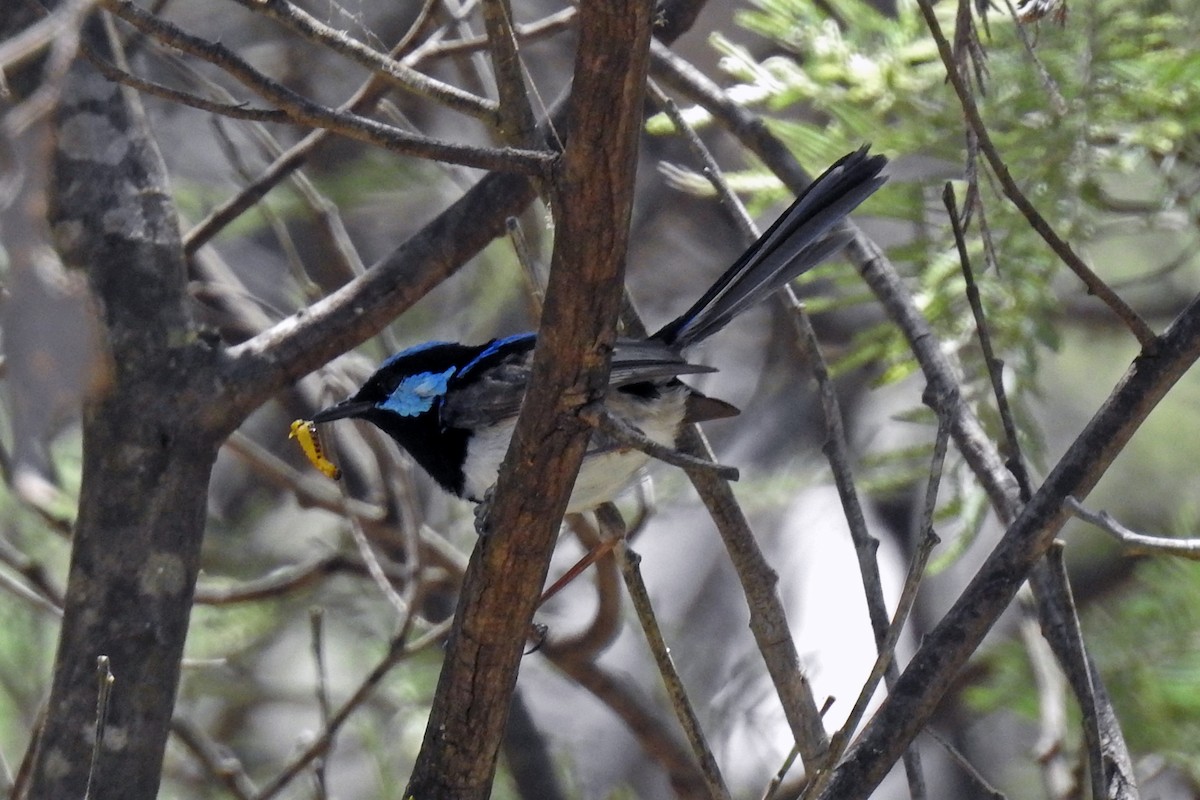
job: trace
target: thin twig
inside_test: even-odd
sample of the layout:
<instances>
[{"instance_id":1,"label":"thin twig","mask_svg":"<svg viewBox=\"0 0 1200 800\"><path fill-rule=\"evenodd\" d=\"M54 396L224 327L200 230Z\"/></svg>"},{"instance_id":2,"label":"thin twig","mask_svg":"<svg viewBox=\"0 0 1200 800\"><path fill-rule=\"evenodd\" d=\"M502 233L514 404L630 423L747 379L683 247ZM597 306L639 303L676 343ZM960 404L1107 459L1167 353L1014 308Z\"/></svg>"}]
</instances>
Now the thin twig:
<instances>
[{"instance_id":1,"label":"thin twig","mask_svg":"<svg viewBox=\"0 0 1200 800\"><path fill-rule=\"evenodd\" d=\"M212 783L221 785L237 800L251 800L258 791L239 760L225 748L212 741L196 724L184 718L177 716L172 719L171 728L172 734L194 755L211 777Z\"/></svg>"},{"instance_id":2,"label":"thin twig","mask_svg":"<svg viewBox=\"0 0 1200 800\"><path fill-rule=\"evenodd\" d=\"M975 281L952 183L947 181L943 193L943 200L947 209L965 283L967 299L973 315L985 365L989 376L1004 431L1008 455L1006 462L1019 486L1021 502L1028 502L1033 490L1021 451L1016 426L1003 381L1003 363L995 355L979 291Z\"/></svg>"},{"instance_id":3,"label":"thin twig","mask_svg":"<svg viewBox=\"0 0 1200 800\"><path fill-rule=\"evenodd\" d=\"M1006 796L986 781L980 772L949 742L931 727L925 732L936 741L959 766L972 783L974 791L973 790L970 797L990 800L1006 800Z\"/></svg>"},{"instance_id":4,"label":"thin twig","mask_svg":"<svg viewBox=\"0 0 1200 800\"><path fill-rule=\"evenodd\" d=\"M316 676L314 690L316 695L322 728L329 727L331 713L324 653L324 611L318 607L314 607L309 610L312 655ZM328 751L332 749L332 736L328 750L313 760L313 768L316 787L316 797L320 800L328 800L328 789L326 767L326 756Z\"/></svg>"},{"instance_id":5,"label":"thin twig","mask_svg":"<svg viewBox=\"0 0 1200 800\"><path fill-rule=\"evenodd\" d=\"M414 50L410 59L405 62L417 63L478 52L488 47L488 37L484 35L438 41L430 40ZM571 6L529 23L514 25L514 33L519 43L526 43L535 41L568 29L574 21L578 13L576 8Z\"/></svg>"},{"instance_id":6,"label":"thin twig","mask_svg":"<svg viewBox=\"0 0 1200 800\"><path fill-rule=\"evenodd\" d=\"M895 666L895 651L916 599L930 555L940 541L932 525L950 434L947 418L939 414L939 423L936 435L920 522L921 539L912 555L896 610L881 642L877 645L878 655L872 669L843 725L831 738L831 764L841 758L868 709L880 682ZM805 800L819 795L832 775L832 770L823 770L813 777L802 796ZM910 747L908 753L916 749Z\"/></svg>"},{"instance_id":7,"label":"thin twig","mask_svg":"<svg viewBox=\"0 0 1200 800\"><path fill-rule=\"evenodd\" d=\"M856 552L877 648L883 648L888 631L888 615L877 559L878 540L870 535L854 483L840 406L811 321L790 286L783 286L778 293L788 311L796 331L802 358L810 365L821 397L826 430L825 454L830 464ZM741 231L745 244L751 244L760 235L744 206L728 184L714 157L675 104L652 82L649 90L704 166L704 173ZM911 796L918 800L926 794L918 756L915 749L906 754L905 763ZM894 662L889 661L886 666L889 683L899 674Z\"/></svg>"},{"instance_id":8,"label":"thin twig","mask_svg":"<svg viewBox=\"0 0 1200 800\"><path fill-rule=\"evenodd\" d=\"M494 102L476 96L417 71L400 61L363 44L341 31L331 27L286 0L234 0L250 11L263 14L274 19L311 42L325 46L349 58L380 76L394 86L442 104L451 109L491 122L497 110Z\"/></svg>"},{"instance_id":9,"label":"thin twig","mask_svg":"<svg viewBox=\"0 0 1200 800\"><path fill-rule=\"evenodd\" d=\"M274 108L253 107L242 101L224 103L214 101L137 76L118 67L95 52L94 48L84 46L81 51L103 76L140 92L203 111L229 118L265 122L286 123L291 121L291 115L286 111Z\"/></svg>"},{"instance_id":10,"label":"thin twig","mask_svg":"<svg viewBox=\"0 0 1200 800\"><path fill-rule=\"evenodd\" d=\"M1074 497L1068 497L1065 502L1069 510L1077 517L1097 527L1117 540L1130 555L1169 555L1194 560L1200 560L1200 538L1180 538L1149 535L1133 531L1122 524L1107 512L1103 511L1097 513L1089 511Z\"/></svg>"},{"instance_id":11,"label":"thin twig","mask_svg":"<svg viewBox=\"0 0 1200 800\"><path fill-rule=\"evenodd\" d=\"M1042 606L1040 613L1043 629L1051 644L1056 646L1055 652L1081 709L1082 724L1087 751L1091 790L1094 800L1137 800L1136 778L1130 753L1113 706L1101 680L1096 666L1085 645L1063 557L1064 545L1056 540L1048 550L1046 561L1051 580L1034 585L1041 593L1052 593L1056 600L1054 608L1064 610L1052 620ZM1060 630L1045 631L1048 625L1053 625Z\"/></svg>"},{"instance_id":12,"label":"thin twig","mask_svg":"<svg viewBox=\"0 0 1200 800\"><path fill-rule=\"evenodd\" d=\"M330 718L322 733L275 778L255 796L253 800L268 800L280 792L316 758L328 752L336 733L354 711L366 701L374 690L388 673L403 660L443 639L452 624L449 619L431 628L423 635L409 644L405 644L408 634L407 629L392 640L388 653L370 672L351 696Z\"/></svg>"},{"instance_id":13,"label":"thin twig","mask_svg":"<svg viewBox=\"0 0 1200 800\"><path fill-rule=\"evenodd\" d=\"M736 481L740 475L737 468L720 464L679 451L653 441L606 408L602 403L595 403L583 408L580 412L580 418L596 427L600 432L616 441L620 445L637 449L665 463L689 470L707 471L724 480Z\"/></svg>"},{"instance_id":14,"label":"thin twig","mask_svg":"<svg viewBox=\"0 0 1200 800\"><path fill-rule=\"evenodd\" d=\"M525 87L524 72L512 24L512 9L509 0L482 0L481 9L486 32L492 70L499 98L498 121L501 139L510 145L528 147L536 144L536 123Z\"/></svg>"},{"instance_id":15,"label":"thin twig","mask_svg":"<svg viewBox=\"0 0 1200 800\"><path fill-rule=\"evenodd\" d=\"M669 650L655 617L648 593L640 572L640 557L621 541L617 545L618 559L627 589L653 655L673 708L699 764L711 797L721 800L730 800L731 796L703 731L698 717L671 657Z\"/></svg>"},{"instance_id":16,"label":"thin twig","mask_svg":"<svg viewBox=\"0 0 1200 800\"><path fill-rule=\"evenodd\" d=\"M84 800L89 800L92 796L93 783L104 747L104 741L107 723L107 713L113 685L115 678L112 672L109 657L105 655L99 655L96 660L96 666L98 685L97 706L91 756L84 795Z\"/></svg>"},{"instance_id":17,"label":"thin twig","mask_svg":"<svg viewBox=\"0 0 1200 800\"><path fill-rule=\"evenodd\" d=\"M253 181L239 193L211 212L208 217L184 235L184 252L191 255L234 219L264 196L273 187L305 163L308 154L332 135L330 130L316 130L308 134L293 146L284 151ZM338 110L364 114L373 108L388 86L380 77L372 74ZM413 25L391 52L392 57L399 57L411 46L430 19L436 0L426 0Z\"/></svg>"},{"instance_id":18,"label":"thin twig","mask_svg":"<svg viewBox=\"0 0 1200 800\"><path fill-rule=\"evenodd\" d=\"M1065 675L1055 659L1054 651L1039 629L1033 593L1025 588L1018 597L1022 618L1017 629L1032 672L1038 707L1038 736L1031 749L1032 756L1040 766L1043 784L1050 800L1066 800L1079 796L1078 773L1067 751L1068 718L1067 713L1067 685Z\"/></svg>"},{"instance_id":19,"label":"thin twig","mask_svg":"<svg viewBox=\"0 0 1200 800\"><path fill-rule=\"evenodd\" d=\"M567 517L567 525L590 555L597 554L588 561L596 565L594 582L597 596L596 611L591 621L579 632L564 636L555 636L544 643L539 652L556 662L564 660L581 661L592 661L613 643L621 632L621 604L619 572L613 552L614 540L603 536L582 515L572 514ZM541 603L545 602L558 591L559 581L544 592Z\"/></svg>"},{"instance_id":20,"label":"thin twig","mask_svg":"<svg viewBox=\"0 0 1200 800\"><path fill-rule=\"evenodd\" d=\"M557 158L553 153L508 148L494 149L455 144L417 135L354 113L336 110L313 101L267 77L227 47L190 34L125 0L101 0L104 7L148 36L209 62L222 69L254 92L288 112L293 123L329 129L349 138L376 145L400 154L443 161L486 169L532 175L545 174Z\"/></svg>"},{"instance_id":21,"label":"thin twig","mask_svg":"<svg viewBox=\"0 0 1200 800\"><path fill-rule=\"evenodd\" d=\"M946 69L947 75L957 94L969 126L978 139L979 146L1000 183L1004 193L1026 219L1032 229L1039 234L1061 260L1084 284L1089 292L1104 302L1131 331L1145 351L1152 353L1157 344L1156 335L1146 322L1078 256L1068 242L1061 238L1020 189L1001 157L993 142L968 86L956 67L952 49L943 34L930 0L917 0Z\"/></svg>"}]
</instances>

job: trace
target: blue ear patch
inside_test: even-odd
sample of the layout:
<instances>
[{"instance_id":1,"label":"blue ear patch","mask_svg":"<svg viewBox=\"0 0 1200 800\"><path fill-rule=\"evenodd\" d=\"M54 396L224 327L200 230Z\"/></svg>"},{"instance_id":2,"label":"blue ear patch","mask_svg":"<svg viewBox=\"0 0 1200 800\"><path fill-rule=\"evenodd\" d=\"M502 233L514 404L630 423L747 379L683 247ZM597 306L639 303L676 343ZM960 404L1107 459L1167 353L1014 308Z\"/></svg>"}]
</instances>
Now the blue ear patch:
<instances>
[{"instance_id":1,"label":"blue ear patch","mask_svg":"<svg viewBox=\"0 0 1200 800\"><path fill-rule=\"evenodd\" d=\"M456 369L452 367L440 373L426 372L410 376L401 381L384 402L379 404L379 408L403 416L418 416L431 408L435 400L446 393L449 379L454 375Z\"/></svg>"}]
</instances>

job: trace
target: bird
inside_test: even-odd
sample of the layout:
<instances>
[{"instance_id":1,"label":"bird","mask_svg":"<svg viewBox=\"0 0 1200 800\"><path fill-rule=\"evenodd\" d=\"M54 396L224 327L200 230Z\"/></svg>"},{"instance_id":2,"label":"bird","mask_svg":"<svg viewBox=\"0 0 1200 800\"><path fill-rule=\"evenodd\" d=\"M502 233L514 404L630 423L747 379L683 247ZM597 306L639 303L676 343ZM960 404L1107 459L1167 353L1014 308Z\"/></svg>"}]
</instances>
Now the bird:
<instances>
[{"instance_id":1,"label":"bird","mask_svg":"<svg viewBox=\"0 0 1200 800\"><path fill-rule=\"evenodd\" d=\"M656 443L672 449L683 425L736 415L739 411L729 403L707 396L680 380L680 376L714 372L715 368L687 362L682 353L720 330L738 315L843 248L853 236L837 224L884 184L885 157L863 147L842 157L809 184L770 227L687 310L645 339L619 338L614 342L609 378L603 402L606 411ZM434 481L454 496L483 504L497 479L529 381L536 332L522 332L475 345L437 340L412 346L387 358L352 396L316 413L310 422L322 424L348 418L365 420L389 435ZM568 513L584 512L611 500L632 484L649 460L648 454L594 431L566 508Z\"/></svg>"}]
</instances>

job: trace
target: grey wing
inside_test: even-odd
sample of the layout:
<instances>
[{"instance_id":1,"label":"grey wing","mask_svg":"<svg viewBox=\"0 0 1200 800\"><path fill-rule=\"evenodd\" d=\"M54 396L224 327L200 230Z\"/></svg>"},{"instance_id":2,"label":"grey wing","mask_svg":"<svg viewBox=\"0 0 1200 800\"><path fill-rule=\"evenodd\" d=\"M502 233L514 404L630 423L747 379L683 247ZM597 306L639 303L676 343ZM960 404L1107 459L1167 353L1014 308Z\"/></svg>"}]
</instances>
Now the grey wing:
<instances>
[{"instance_id":1,"label":"grey wing","mask_svg":"<svg viewBox=\"0 0 1200 800\"><path fill-rule=\"evenodd\" d=\"M443 423L455 428L472 429L494 425L518 415L529 377L532 352L524 352L507 361L472 374L472 380L464 385L456 385L452 381L442 402L440 416ZM687 363L676 351L655 340L620 339L615 343L609 382L610 387L619 387L647 381L665 380L680 375L714 372L715 368Z\"/></svg>"},{"instance_id":2,"label":"grey wing","mask_svg":"<svg viewBox=\"0 0 1200 800\"><path fill-rule=\"evenodd\" d=\"M638 340L618 339L614 347L609 385L616 387L647 381L663 380L681 375L715 372L715 368L688 363L676 350L655 339Z\"/></svg>"},{"instance_id":3,"label":"grey wing","mask_svg":"<svg viewBox=\"0 0 1200 800\"><path fill-rule=\"evenodd\" d=\"M473 381L463 386L450 385L441 405L440 418L446 426L467 429L475 429L499 424L507 419L516 417L520 410L529 376L531 357L531 352L526 352L510 361L492 367L473 376Z\"/></svg>"}]
</instances>

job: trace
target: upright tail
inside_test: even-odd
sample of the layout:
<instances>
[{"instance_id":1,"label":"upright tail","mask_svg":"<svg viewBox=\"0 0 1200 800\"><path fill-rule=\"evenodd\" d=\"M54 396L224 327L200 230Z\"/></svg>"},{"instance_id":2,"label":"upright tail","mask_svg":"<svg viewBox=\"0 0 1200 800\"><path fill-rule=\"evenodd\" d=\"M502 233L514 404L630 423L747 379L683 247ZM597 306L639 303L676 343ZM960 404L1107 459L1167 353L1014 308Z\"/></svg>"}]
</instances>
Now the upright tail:
<instances>
[{"instance_id":1,"label":"upright tail","mask_svg":"<svg viewBox=\"0 0 1200 800\"><path fill-rule=\"evenodd\" d=\"M828 234L834 226L878 189L887 180L879 175L887 161L883 155L868 156L866 146L840 159L811 183L776 221L712 286L694 305L650 337L679 351L717 332L738 315L793 279L843 248L850 240L849 234Z\"/></svg>"}]
</instances>

